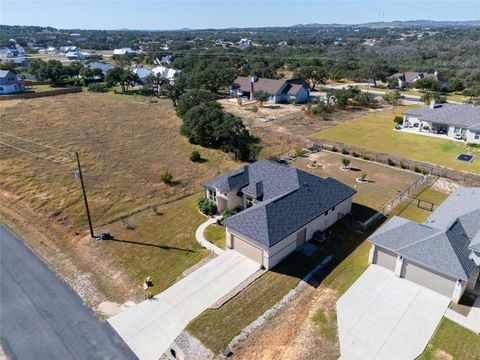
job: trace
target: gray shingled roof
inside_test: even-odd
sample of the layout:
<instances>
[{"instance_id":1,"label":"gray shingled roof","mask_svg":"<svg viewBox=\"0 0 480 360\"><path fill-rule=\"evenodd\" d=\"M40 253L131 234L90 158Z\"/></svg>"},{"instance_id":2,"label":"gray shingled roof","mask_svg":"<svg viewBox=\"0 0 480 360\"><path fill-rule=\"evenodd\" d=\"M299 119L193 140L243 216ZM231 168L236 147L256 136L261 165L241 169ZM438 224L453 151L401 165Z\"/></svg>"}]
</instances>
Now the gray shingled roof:
<instances>
[{"instance_id":1,"label":"gray shingled roof","mask_svg":"<svg viewBox=\"0 0 480 360\"><path fill-rule=\"evenodd\" d=\"M398 217L394 217L377 230L370 238L371 242L379 246L390 250L408 259L457 279L467 280L476 265L469 257L471 250L480 251L480 188L473 188L469 189L459 189L452 193L442 205L422 224Z\"/></svg>"},{"instance_id":2,"label":"gray shingled roof","mask_svg":"<svg viewBox=\"0 0 480 360\"><path fill-rule=\"evenodd\" d=\"M474 130L480 129L480 105L464 104L448 104L437 104L434 109L430 109L430 107L425 107L408 111L404 115L417 117L421 120L430 121L450 125L455 125Z\"/></svg>"},{"instance_id":3,"label":"gray shingled roof","mask_svg":"<svg viewBox=\"0 0 480 360\"><path fill-rule=\"evenodd\" d=\"M250 195L259 194L261 190L263 201L233 216L225 221L227 227L259 243L266 248L270 247L333 207L355 194L355 190L332 178L321 178L306 172L269 161L259 161L248 166L249 183L241 191ZM224 176L219 183L225 184ZM217 183L215 179L212 183Z\"/></svg>"}]
</instances>

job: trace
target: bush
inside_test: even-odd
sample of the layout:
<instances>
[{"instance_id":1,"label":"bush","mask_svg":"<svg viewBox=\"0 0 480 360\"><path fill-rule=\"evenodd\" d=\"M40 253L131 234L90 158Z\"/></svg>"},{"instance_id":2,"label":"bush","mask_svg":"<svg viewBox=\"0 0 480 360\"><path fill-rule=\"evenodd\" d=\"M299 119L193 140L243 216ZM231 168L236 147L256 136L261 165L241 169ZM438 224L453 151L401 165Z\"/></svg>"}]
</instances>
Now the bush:
<instances>
[{"instance_id":1,"label":"bush","mask_svg":"<svg viewBox=\"0 0 480 360\"><path fill-rule=\"evenodd\" d=\"M108 92L109 87L104 83L93 83L89 84L87 89L88 89L89 92Z\"/></svg>"},{"instance_id":2,"label":"bush","mask_svg":"<svg viewBox=\"0 0 480 360\"><path fill-rule=\"evenodd\" d=\"M420 173L421 172L421 168L420 168L417 166L415 166L414 169L415 172Z\"/></svg>"},{"instance_id":3,"label":"bush","mask_svg":"<svg viewBox=\"0 0 480 360\"><path fill-rule=\"evenodd\" d=\"M342 158L341 162L342 162L344 169L347 169L350 164L351 160L350 162L350 159L346 158Z\"/></svg>"},{"instance_id":4,"label":"bush","mask_svg":"<svg viewBox=\"0 0 480 360\"><path fill-rule=\"evenodd\" d=\"M387 161L388 165L391 166L396 166L395 162L391 159L389 158Z\"/></svg>"},{"instance_id":5,"label":"bush","mask_svg":"<svg viewBox=\"0 0 480 360\"><path fill-rule=\"evenodd\" d=\"M342 154L346 155L350 154L349 153L348 149L343 148L341 151Z\"/></svg>"},{"instance_id":6,"label":"bush","mask_svg":"<svg viewBox=\"0 0 480 360\"><path fill-rule=\"evenodd\" d=\"M333 152L338 152L338 148L337 150L336 146L333 146L331 150Z\"/></svg>"},{"instance_id":7,"label":"bush","mask_svg":"<svg viewBox=\"0 0 480 360\"><path fill-rule=\"evenodd\" d=\"M250 110L255 113L258 112L258 107L257 106L253 106Z\"/></svg>"},{"instance_id":8,"label":"bush","mask_svg":"<svg viewBox=\"0 0 480 360\"><path fill-rule=\"evenodd\" d=\"M160 180L165 184L169 185L173 185L173 177L171 173L167 170L165 173L160 176Z\"/></svg>"},{"instance_id":9,"label":"bush","mask_svg":"<svg viewBox=\"0 0 480 360\"><path fill-rule=\"evenodd\" d=\"M370 160L370 157L368 155L364 155L361 157L365 160Z\"/></svg>"},{"instance_id":10,"label":"bush","mask_svg":"<svg viewBox=\"0 0 480 360\"><path fill-rule=\"evenodd\" d=\"M352 153L352 156L356 158L360 157L360 154L356 153L354 150Z\"/></svg>"},{"instance_id":11,"label":"bush","mask_svg":"<svg viewBox=\"0 0 480 360\"><path fill-rule=\"evenodd\" d=\"M193 162L200 162L202 160L200 152L199 152L195 150L190 154L189 159Z\"/></svg>"},{"instance_id":12,"label":"bush","mask_svg":"<svg viewBox=\"0 0 480 360\"><path fill-rule=\"evenodd\" d=\"M392 120L396 123L394 124L401 125L403 124L403 117L399 116L394 116L396 117Z\"/></svg>"},{"instance_id":13,"label":"bush","mask_svg":"<svg viewBox=\"0 0 480 360\"><path fill-rule=\"evenodd\" d=\"M242 211L242 208L236 208L232 210L225 209L222 214L221 219L220 217L217 221L217 224L222 225L223 225L223 221L236 214Z\"/></svg>"},{"instance_id":14,"label":"bush","mask_svg":"<svg viewBox=\"0 0 480 360\"><path fill-rule=\"evenodd\" d=\"M208 215L212 215L217 213L217 208L216 203L204 197L200 197L197 202L199 207L199 210L204 214Z\"/></svg>"},{"instance_id":15,"label":"bush","mask_svg":"<svg viewBox=\"0 0 480 360\"><path fill-rule=\"evenodd\" d=\"M400 167L403 169L407 169L408 167L402 160L400 163Z\"/></svg>"}]
</instances>

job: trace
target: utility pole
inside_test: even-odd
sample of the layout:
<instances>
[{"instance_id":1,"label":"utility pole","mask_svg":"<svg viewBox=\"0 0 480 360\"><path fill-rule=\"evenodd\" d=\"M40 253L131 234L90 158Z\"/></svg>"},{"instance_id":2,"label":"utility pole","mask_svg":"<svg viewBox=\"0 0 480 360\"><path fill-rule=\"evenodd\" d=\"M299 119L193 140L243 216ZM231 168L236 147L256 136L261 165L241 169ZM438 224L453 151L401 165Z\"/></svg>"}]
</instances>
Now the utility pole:
<instances>
[{"instance_id":1,"label":"utility pole","mask_svg":"<svg viewBox=\"0 0 480 360\"><path fill-rule=\"evenodd\" d=\"M78 175L81 183L84 201L84 203L88 220L90 232L91 237L94 238L95 237L92 224L89 208L87 198L85 187L83 179L80 161L79 154L78 152L75 152L78 168Z\"/></svg>"}]
</instances>

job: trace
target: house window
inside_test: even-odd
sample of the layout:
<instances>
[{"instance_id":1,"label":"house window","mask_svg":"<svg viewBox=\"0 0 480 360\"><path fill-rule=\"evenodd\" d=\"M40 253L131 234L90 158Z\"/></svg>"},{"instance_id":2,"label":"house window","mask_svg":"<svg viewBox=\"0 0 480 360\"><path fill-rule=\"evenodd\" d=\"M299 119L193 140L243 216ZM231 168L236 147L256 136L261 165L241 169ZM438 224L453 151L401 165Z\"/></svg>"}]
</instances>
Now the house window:
<instances>
[{"instance_id":1,"label":"house window","mask_svg":"<svg viewBox=\"0 0 480 360\"><path fill-rule=\"evenodd\" d=\"M208 199L214 202L216 202L216 191L214 190L208 189L207 194Z\"/></svg>"},{"instance_id":2,"label":"house window","mask_svg":"<svg viewBox=\"0 0 480 360\"><path fill-rule=\"evenodd\" d=\"M0 87L0 91L3 91L5 89L2 87Z\"/></svg>"},{"instance_id":3,"label":"house window","mask_svg":"<svg viewBox=\"0 0 480 360\"><path fill-rule=\"evenodd\" d=\"M454 133L457 134L461 134L465 132L465 129L460 127L455 127L454 129Z\"/></svg>"},{"instance_id":4,"label":"house window","mask_svg":"<svg viewBox=\"0 0 480 360\"><path fill-rule=\"evenodd\" d=\"M250 196L246 196L246 208L248 208L254 205L254 202L252 197Z\"/></svg>"},{"instance_id":5,"label":"house window","mask_svg":"<svg viewBox=\"0 0 480 360\"><path fill-rule=\"evenodd\" d=\"M475 135L475 139L478 140L480 139L480 132L476 132Z\"/></svg>"}]
</instances>

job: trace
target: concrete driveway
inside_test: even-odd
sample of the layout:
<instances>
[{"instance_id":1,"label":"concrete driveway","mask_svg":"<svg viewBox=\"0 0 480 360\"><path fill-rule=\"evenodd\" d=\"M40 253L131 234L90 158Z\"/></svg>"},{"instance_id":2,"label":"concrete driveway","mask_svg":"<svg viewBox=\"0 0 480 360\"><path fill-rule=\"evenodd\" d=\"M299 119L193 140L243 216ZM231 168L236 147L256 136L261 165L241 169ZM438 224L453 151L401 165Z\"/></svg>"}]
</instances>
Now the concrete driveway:
<instances>
[{"instance_id":1,"label":"concrete driveway","mask_svg":"<svg viewBox=\"0 0 480 360\"><path fill-rule=\"evenodd\" d=\"M410 281L396 277L393 272L376 265L371 265L362 275L337 302L337 317L341 354L341 359L382 359L411 360L422 354L428 342L447 309L450 299Z\"/></svg>"},{"instance_id":2,"label":"concrete driveway","mask_svg":"<svg viewBox=\"0 0 480 360\"><path fill-rule=\"evenodd\" d=\"M211 305L224 296L245 280L259 270L259 264L232 250L225 252L150 300L145 301L107 320L141 360L159 359L189 322L199 315Z\"/></svg>"}]
</instances>

